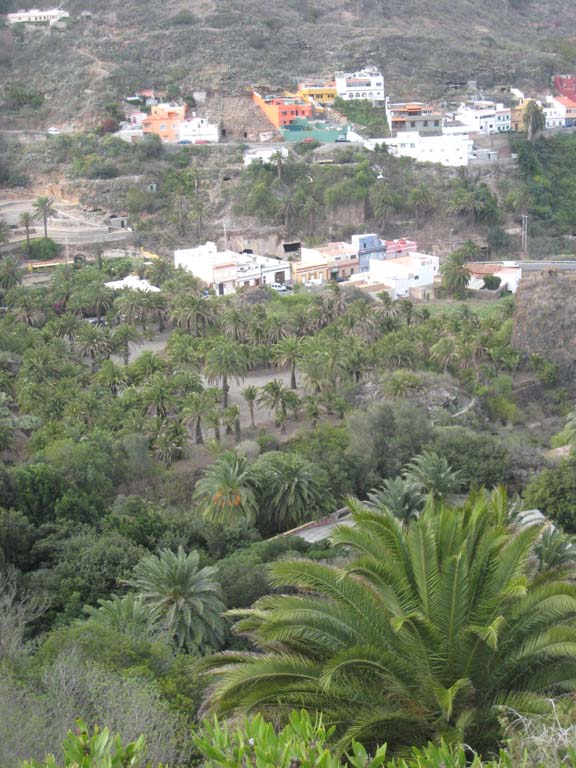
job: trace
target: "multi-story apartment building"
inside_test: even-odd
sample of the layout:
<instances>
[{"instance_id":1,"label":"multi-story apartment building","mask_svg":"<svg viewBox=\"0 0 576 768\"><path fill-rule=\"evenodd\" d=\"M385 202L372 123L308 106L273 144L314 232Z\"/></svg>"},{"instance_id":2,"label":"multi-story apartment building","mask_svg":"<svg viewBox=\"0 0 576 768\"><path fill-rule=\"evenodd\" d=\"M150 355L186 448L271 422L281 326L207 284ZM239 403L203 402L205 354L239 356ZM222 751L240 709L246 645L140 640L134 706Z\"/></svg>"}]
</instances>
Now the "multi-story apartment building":
<instances>
[{"instance_id":1,"label":"multi-story apartment building","mask_svg":"<svg viewBox=\"0 0 576 768\"><path fill-rule=\"evenodd\" d=\"M367 67L362 70L355 72L344 72L340 71L335 73L335 84L338 97L347 100L367 100L377 104L385 104L384 78L381 72L375 67Z\"/></svg>"}]
</instances>

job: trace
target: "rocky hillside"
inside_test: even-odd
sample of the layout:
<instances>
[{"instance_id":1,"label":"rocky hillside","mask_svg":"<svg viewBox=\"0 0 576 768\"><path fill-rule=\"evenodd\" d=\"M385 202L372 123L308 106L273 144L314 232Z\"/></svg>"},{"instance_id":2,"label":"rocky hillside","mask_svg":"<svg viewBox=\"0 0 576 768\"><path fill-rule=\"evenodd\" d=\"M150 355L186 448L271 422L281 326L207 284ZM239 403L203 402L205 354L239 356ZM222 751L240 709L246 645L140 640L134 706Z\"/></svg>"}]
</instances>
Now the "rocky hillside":
<instances>
[{"instance_id":1,"label":"rocky hillside","mask_svg":"<svg viewBox=\"0 0 576 768\"><path fill-rule=\"evenodd\" d=\"M87 118L105 102L137 87L180 85L188 89L222 89L229 94L240 93L251 84L287 85L305 75L322 74L370 63L383 67L392 97L442 95L450 83L476 79L482 87L506 81L529 87L544 85L552 72L576 66L576 38L567 36L573 31L574 0L421 0L244 0L65 0L63 4L76 19L67 29L0 30L0 86L16 79L45 91L49 117L78 115ZM6 11L22 4L20 0L0 0L0 10ZM92 20L79 21L81 11L92 11Z\"/></svg>"},{"instance_id":2,"label":"rocky hillside","mask_svg":"<svg viewBox=\"0 0 576 768\"><path fill-rule=\"evenodd\" d=\"M574 312L574 296L576 292L576 275L569 273L546 272L523 279L516 294L516 308L514 320L513 346L529 354L540 354L556 363L559 367L559 373L564 383L573 386L576 369L576 316Z\"/></svg>"}]
</instances>

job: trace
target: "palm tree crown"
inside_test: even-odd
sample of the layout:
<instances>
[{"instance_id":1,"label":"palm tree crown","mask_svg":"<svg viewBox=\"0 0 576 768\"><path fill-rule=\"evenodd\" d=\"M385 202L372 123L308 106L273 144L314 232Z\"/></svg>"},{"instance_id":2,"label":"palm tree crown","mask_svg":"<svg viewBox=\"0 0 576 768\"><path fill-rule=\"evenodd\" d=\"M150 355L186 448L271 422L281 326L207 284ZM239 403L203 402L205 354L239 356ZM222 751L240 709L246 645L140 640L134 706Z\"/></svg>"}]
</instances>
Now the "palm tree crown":
<instances>
[{"instance_id":1,"label":"palm tree crown","mask_svg":"<svg viewBox=\"0 0 576 768\"><path fill-rule=\"evenodd\" d=\"M216 579L217 571L215 567L198 568L199 554L194 550L187 554L180 545L177 554L165 548L157 555L149 555L137 564L127 584L136 590L150 610L152 616L160 621L175 637L179 645L190 651L202 652L219 647L223 636L223 622L221 615L225 607L221 599L221 589Z\"/></svg>"},{"instance_id":2,"label":"palm tree crown","mask_svg":"<svg viewBox=\"0 0 576 768\"><path fill-rule=\"evenodd\" d=\"M251 609L233 612L242 617L235 627L237 633L249 635L261 652L218 654L202 664L218 678L208 695L205 709L223 712L261 709L285 713L295 706L323 711L326 723L335 725L343 747L356 737L366 742L387 742L391 749L441 739L466 743L475 748L493 748L499 735L498 704L526 714L543 710L550 695L576 689L576 586L549 573L533 579L530 555L541 530L537 525L518 530L509 526L504 492L496 491L491 495L479 493L460 509L430 503L418 520L406 527L391 515L369 511L356 504L353 527L339 526L334 535L335 543L354 553L348 565L338 567L300 559L274 563L271 583L284 593L264 597Z\"/></svg>"}]
</instances>

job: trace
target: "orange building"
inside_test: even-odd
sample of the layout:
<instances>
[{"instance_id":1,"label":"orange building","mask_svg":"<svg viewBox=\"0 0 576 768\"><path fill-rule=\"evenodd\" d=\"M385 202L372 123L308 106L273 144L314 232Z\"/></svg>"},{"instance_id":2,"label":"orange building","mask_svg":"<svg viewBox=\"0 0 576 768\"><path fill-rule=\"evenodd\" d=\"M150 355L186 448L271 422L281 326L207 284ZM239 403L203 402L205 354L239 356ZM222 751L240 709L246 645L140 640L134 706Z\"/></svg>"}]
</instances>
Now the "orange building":
<instances>
[{"instance_id":1,"label":"orange building","mask_svg":"<svg viewBox=\"0 0 576 768\"><path fill-rule=\"evenodd\" d=\"M179 138L179 133L180 127L185 119L187 109L185 105L163 103L151 107L151 112L149 116L143 120L142 126L144 134L154 134L159 136L164 142L177 142Z\"/></svg>"},{"instance_id":2,"label":"orange building","mask_svg":"<svg viewBox=\"0 0 576 768\"><path fill-rule=\"evenodd\" d=\"M277 128L288 126L297 118L307 118L309 119L313 117L313 106L301 99L296 97L268 96L263 96L256 91L253 91L253 102L259 107L270 122Z\"/></svg>"}]
</instances>

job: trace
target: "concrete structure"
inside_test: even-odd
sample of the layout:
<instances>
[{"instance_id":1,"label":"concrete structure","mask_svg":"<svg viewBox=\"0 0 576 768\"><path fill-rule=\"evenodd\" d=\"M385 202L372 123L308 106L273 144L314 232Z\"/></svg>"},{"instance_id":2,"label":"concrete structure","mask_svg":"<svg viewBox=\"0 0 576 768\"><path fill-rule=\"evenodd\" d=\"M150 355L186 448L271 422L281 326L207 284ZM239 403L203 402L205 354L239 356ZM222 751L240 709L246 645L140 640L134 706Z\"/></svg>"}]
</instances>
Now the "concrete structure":
<instances>
[{"instance_id":1,"label":"concrete structure","mask_svg":"<svg viewBox=\"0 0 576 768\"><path fill-rule=\"evenodd\" d=\"M556 113L563 118L565 127L572 127L576 126L576 101L564 96L556 96L551 101L551 105L554 106Z\"/></svg>"},{"instance_id":2,"label":"concrete structure","mask_svg":"<svg viewBox=\"0 0 576 768\"><path fill-rule=\"evenodd\" d=\"M393 138L367 139L363 142L366 149L374 150L378 146L383 145L387 147L390 154L396 157L410 157L419 162L437 163L449 167L464 167L468 165L470 153L474 143L465 135L420 136L417 132L404 132Z\"/></svg>"},{"instance_id":3,"label":"concrete structure","mask_svg":"<svg viewBox=\"0 0 576 768\"><path fill-rule=\"evenodd\" d=\"M161 289L151 284L148 280L140 278L135 275L128 275L122 279L105 283L105 286L113 290L135 290L147 293L153 293L160 292Z\"/></svg>"},{"instance_id":4,"label":"concrete structure","mask_svg":"<svg viewBox=\"0 0 576 768\"><path fill-rule=\"evenodd\" d=\"M439 257L416 252L412 252L406 255L382 260L378 259L371 259L368 274L361 274L351 278L353 283L363 283L365 287L369 289L371 283L388 288L393 299L409 297L412 291L418 291L421 298L432 298L434 281L439 272ZM430 296L423 295L422 288L430 286Z\"/></svg>"},{"instance_id":5,"label":"concrete structure","mask_svg":"<svg viewBox=\"0 0 576 768\"><path fill-rule=\"evenodd\" d=\"M159 136L163 142L177 142L179 139L180 126L184 122L186 115L186 106L172 103L161 103L151 107L151 113L142 123L144 134L154 134Z\"/></svg>"},{"instance_id":6,"label":"concrete structure","mask_svg":"<svg viewBox=\"0 0 576 768\"><path fill-rule=\"evenodd\" d=\"M208 119L199 117L194 112L191 117L183 121L179 127L179 141L189 141L194 144L199 143L218 143L220 135L219 125L211 122Z\"/></svg>"},{"instance_id":7,"label":"concrete structure","mask_svg":"<svg viewBox=\"0 0 576 768\"><path fill-rule=\"evenodd\" d=\"M482 290L484 286L484 277L489 276L499 277L501 282L499 288L508 290L512 293L516 292L519 283L522 277L522 267L516 262L504 261L502 262L474 262L465 264L471 274L471 278L468 288L472 290Z\"/></svg>"},{"instance_id":8,"label":"concrete structure","mask_svg":"<svg viewBox=\"0 0 576 768\"><path fill-rule=\"evenodd\" d=\"M277 128L284 126L288 126L294 120L299 117L310 118L313 116L313 105L300 98L295 97L268 95L263 95L256 91L253 91L252 98L253 102L260 108L268 120Z\"/></svg>"},{"instance_id":9,"label":"concrete structure","mask_svg":"<svg viewBox=\"0 0 576 768\"><path fill-rule=\"evenodd\" d=\"M377 234L356 234L351 236L351 246L355 249L358 256L358 272L367 272L369 269L369 262L371 258L386 258L386 244Z\"/></svg>"},{"instance_id":10,"label":"concrete structure","mask_svg":"<svg viewBox=\"0 0 576 768\"><path fill-rule=\"evenodd\" d=\"M288 158L288 151L287 147L280 145L266 145L264 146L252 146L245 150L243 157L243 162L245 167L250 165L255 162L270 163L274 157L274 156L279 154L283 158Z\"/></svg>"},{"instance_id":11,"label":"concrete structure","mask_svg":"<svg viewBox=\"0 0 576 768\"><path fill-rule=\"evenodd\" d=\"M142 126L134 125L127 123L122 123L118 131L113 135L129 143L135 143L142 140L144 137L144 131Z\"/></svg>"},{"instance_id":12,"label":"concrete structure","mask_svg":"<svg viewBox=\"0 0 576 768\"><path fill-rule=\"evenodd\" d=\"M299 260L292 262L292 276L293 282L303 283L320 284L326 281L340 279L348 279L359 270L359 260L356 248L351 244L343 242L334 242L315 248L301 248Z\"/></svg>"},{"instance_id":13,"label":"concrete structure","mask_svg":"<svg viewBox=\"0 0 576 768\"><path fill-rule=\"evenodd\" d=\"M543 105L543 109L546 120L546 129L555 128L561 128L566 126L566 108L560 104L556 103L550 96Z\"/></svg>"},{"instance_id":14,"label":"concrete structure","mask_svg":"<svg viewBox=\"0 0 576 768\"><path fill-rule=\"evenodd\" d=\"M457 111L450 117L469 128L471 133L480 133L486 135L509 132L511 129L511 110L506 108L501 104L488 101L478 101L461 104Z\"/></svg>"},{"instance_id":15,"label":"concrete structure","mask_svg":"<svg viewBox=\"0 0 576 768\"><path fill-rule=\"evenodd\" d=\"M219 252L215 243L209 242L196 248L176 250L173 255L176 268L181 267L203 281L220 296L234 294L237 289L289 282L291 273L290 262L248 253L239 253L228 250Z\"/></svg>"},{"instance_id":16,"label":"concrete structure","mask_svg":"<svg viewBox=\"0 0 576 768\"><path fill-rule=\"evenodd\" d=\"M335 84L338 97L347 100L367 100L377 104L384 104L385 100L384 79L382 74L376 67L367 67L362 70L355 72L346 72L340 71L335 73Z\"/></svg>"},{"instance_id":17,"label":"concrete structure","mask_svg":"<svg viewBox=\"0 0 576 768\"><path fill-rule=\"evenodd\" d=\"M560 96L564 96L573 101L576 101L576 74L566 74L562 75L555 75L553 78L553 85L554 89Z\"/></svg>"},{"instance_id":18,"label":"concrete structure","mask_svg":"<svg viewBox=\"0 0 576 768\"><path fill-rule=\"evenodd\" d=\"M518 132L525 132L525 123L524 119L526 110L529 104L533 99L522 98L517 105L511 108L511 130Z\"/></svg>"},{"instance_id":19,"label":"concrete structure","mask_svg":"<svg viewBox=\"0 0 576 768\"><path fill-rule=\"evenodd\" d=\"M64 19L70 18L70 13L59 8L57 9L47 9L45 10L33 9L26 11L22 10L12 13L7 14L6 21L9 25L20 23L47 23L51 26Z\"/></svg>"},{"instance_id":20,"label":"concrete structure","mask_svg":"<svg viewBox=\"0 0 576 768\"><path fill-rule=\"evenodd\" d=\"M443 131L443 115L437 112L430 106L426 104L418 102L410 103L390 104L387 111L389 124L393 133L397 133L411 131L416 131L422 135L441 135Z\"/></svg>"},{"instance_id":21,"label":"concrete structure","mask_svg":"<svg viewBox=\"0 0 576 768\"><path fill-rule=\"evenodd\" d=\"M311 100L316 104L323 106L332 104L337 95L336 85L334 80L310 79L299 84L298 89L297 96L304 100Z\"/></svg>"}]
</instances>

